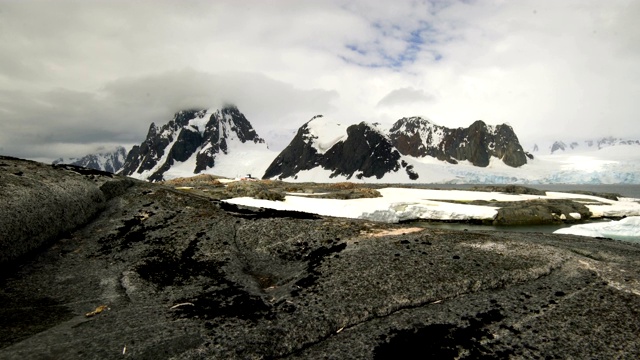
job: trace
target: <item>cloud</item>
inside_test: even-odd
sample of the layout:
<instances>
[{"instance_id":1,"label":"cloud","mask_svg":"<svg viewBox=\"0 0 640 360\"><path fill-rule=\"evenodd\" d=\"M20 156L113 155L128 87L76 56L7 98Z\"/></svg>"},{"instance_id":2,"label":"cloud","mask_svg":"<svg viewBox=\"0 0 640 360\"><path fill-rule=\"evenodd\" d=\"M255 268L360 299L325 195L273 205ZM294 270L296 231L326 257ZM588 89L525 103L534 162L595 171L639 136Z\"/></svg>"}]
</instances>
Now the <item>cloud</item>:
<instances>
[{"instance_id":1,"label":"cloud","mask_svg":"<svg viewBox=\"0 0 640 360\"><path fill-rule=\"evenodd\" d=\"M249 112L258 109L277 117L293 112L323 111L330 107L331 100L338 96L337 92L315 89L303 90L281 81L275 80L259 73L231 72L211 74L188 69L173 71L141 77L120 79L107 84L103 89L109 101L126 104L140 104L162 108L172 112L187 108L200 108L219 107L226 103L232 103Z\"/></svg>"},{"instance_id":2,"label":"cloud","mask_svg":"<svg viewBox=\"0 0 640 360\"><path fill-rule=\"evenodd\" d=\"M609 135L640 138L637 120L640 77L640 27L635 25L640 15L640 2L632 0L501 1L489 0L460 1L448 0L379 2L364 0L330 0L318 2L291 0L260 1L194 0L187 3L168 0L124 2L64 0L4 1L0 9L0 117L3 126L0 138L2 153L32 158L76 156L100 146L140 143L151 122L165 123L176 110L186 107L215 107L225 102L234 102L262 135L279 142L318 112L344 122L372 121L389 124L399 118L419 114L445 126L467 126L478 118L490 123L511 123L522 142L534 141L539 138L589 137Z\"/></svg>"},{"instance_id":3,"label":"cloud","mask_svg":"<svg viewBox=\"0 0 640 360\"><path fill-rule=\"evenodd\" d=\"M417 103L425 103L432 102L436 98L432 95L427 94L422 90L416 89L409 87L404 88L396 89L390 92L381 99L377 104L377 106L390 106L403 105Z\"/></svg>"},{"instance_id":4,"label":"cloud","mask_svg":"<svg viewBox=\"0 0 640 360\"><path fill-rule=\"evenodd\" d=\"M245 113L259 133L269 131L273 128L290 126L292 120L297 122L329 109L331 101L338 96L335 91L315 90L300 90L289 84L255 73L230 73L210 74L187 69L140 77L119 79L107 84L98 92L83 92L59 89L37 93L0 92L0 111L10 120L5 123L5 130L0 136L0 140L5 152L16 156L53 158L65 156L80 156L106 144L134 144L142 141L151 122L163 124L169 121L174 113L181 109L200 108L218 108L227 103L235 104ZM34 144L28 148L23 144Z\"/></svg>"}]
</instances>

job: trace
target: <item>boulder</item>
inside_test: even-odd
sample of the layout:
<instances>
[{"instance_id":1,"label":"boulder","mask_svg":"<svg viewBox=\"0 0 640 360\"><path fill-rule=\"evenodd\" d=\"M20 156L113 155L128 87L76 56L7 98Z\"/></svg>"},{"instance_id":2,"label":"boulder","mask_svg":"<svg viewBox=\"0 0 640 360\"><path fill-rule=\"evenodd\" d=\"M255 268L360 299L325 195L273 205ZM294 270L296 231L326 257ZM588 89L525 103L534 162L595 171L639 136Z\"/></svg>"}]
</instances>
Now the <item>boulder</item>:
<instances>
[{"instance_id":1,"label":"boulder","mask_svg":"<svg viewBox=\"0 0 640 360\"><path fill-rule=\"evenodd\" d=\"M110 179L113 174L67 165L47 165L35 162L0 156L0 203L4 205L0 206L0 264L10 263L50 241L86 223L105 207L106 195L98 186L105 181L98 178ZM108 190L108 196L112 196L115 190Z\"/></svg>"},{"instance_id":2,"label":"boulder","mask_svg":"<svg viewBox=\"0 0 640 360\"><path fill-rule=\"evenodd\" d=\"M534 200L518 201L505 203L498 209L493 221L493 225L542 225L564 223L573 223L581 221L588 220L592 215L589 209L584 204L566 199L536 199ZM579 213L579 216L574 215Z\"/></svg>"}]
</instances>

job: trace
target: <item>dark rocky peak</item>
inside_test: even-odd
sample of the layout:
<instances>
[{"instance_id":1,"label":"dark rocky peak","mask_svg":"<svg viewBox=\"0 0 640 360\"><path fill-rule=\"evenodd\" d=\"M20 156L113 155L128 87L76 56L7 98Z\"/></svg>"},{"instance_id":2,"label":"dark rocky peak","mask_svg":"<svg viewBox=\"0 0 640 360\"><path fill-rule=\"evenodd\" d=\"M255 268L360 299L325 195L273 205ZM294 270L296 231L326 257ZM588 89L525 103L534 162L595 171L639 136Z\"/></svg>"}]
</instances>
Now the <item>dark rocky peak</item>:
<instances>
[{"instance_id":1,"label":"dark rocky peak","mask_svg":"<svg viewBox=\"0 0 640 360\"><path fill-rule=\"evenodd\" d=\"M326 152L324 162L324 168L332 170L331 177L341 175L346 176L348 180L354 175L360 179L364 177L370 177L374 176L379 179L389 172L394 172L399 170L401 166L400 161L401 155L398 150L394 148L389 138L384 134L372 125L365 122L362 122L356 125L352 125L347 128L347 135L346 139L338 142Z\"/></svg>"},{"instance_id":2,"label":"dark rocky peak","mask_svg":"<svg viewBox=\"0 0 640 360\"><path fill-rule=\"evenodd\" d=\"M486 131L487 129L487 125L484 121L480 120L476 120L469 126L469 130L472 131ZM458 129L464 129L462 127Z\"/></svg>"},{"instance_id":3,"label":"dark rocky peak","mask_svg":"<svg viewBox=\"0 0 640 360\"><path fill-rule=\"evenodd\" d=\"M409 134L413 134L425 130L436 125L429 120L421 117L409 117L407 118L403 118L397 121L394 124L390 130L390 133L401 132Z\"/></svg>"},{"instance_id":4,"label":"dark rocky peak","mask_svg":"<svg viewBox=\"0 0 640 360\"><path fill-rule=\"evenodd\" d=\"M147 138L155 137L157 134L158 130L156 125L153 121L150 125L146 138L149 139Z\"/></svg>"},{"instance_id":5,"label":"dark rocky peak","mask_svg":"<svg viewBox=\"0 0 640 360\"><path fill-rule=\"evenodd\" d=\"M505 124L494 126L490 126L481 120L477 120L467 128L457 128L453 129L437 125L426 119L417 117L399 119L392 127L390 131L390 138L393 144L402 154L417 157L429 156L455 164L459 161L470 161L473 165L487 167L492 156L500 159L506 164L513 167L524 165L531 156L524 152L512 128Z\"/></svg>"},{"instance_id":6,"label":"dark rocky peak","mask_svg":"<svg viewBox=\"0 0 640 360\"><path fill-rule=\"evenodd\" d=\"M173 122L175 123L175 127L184 127L188 125L190 121L196 118L202 118L206 115L206 110L202 109L191 109L189 110L183 110L179 111L174 115Z\"/></svg>"},{"instance_id":7,"label":"dark rocky peak","mask_svg":"<svg viewBox=\"0 0 640 360\"><path fill-rule=\"evenodd\" d=\"M494 127L488 127L494 132L489 132L488 135L490 142L490 155L502 160L507 165L513 167L518 167L527 163L527 159L533 159L533 155L525 152L522 147L516 134L511 126L507 124L500 124Z\"/></svg>"},{"instance_id":8,"label":"dark rocky peak","mask_svg":"<svg viewBox=\"0 0 640 360\"><path fill-rule=\"evenodd\" d=\"M565 151L567 147L567 146L564 142L560 141L555 141L552 145L550 149L550 151L552 154L557 151L562 150L560 151Z\"/></svg>"},{"instance_id":9,"label":"dark rocky peak","mask_svg":"<svg viewBox=\"0 0 640 360\"><path fill-rule=\"evenodd\" d=\"M321 155L314 144L313 139L319 139L317 135L312 134L311 126L311 122L322 117L322 115L316 115L300 127L292 140L286 148L278 155L267 169L263 177L265 179L276 177L282 178L295 177L298 172L312 169L320 165L321 159Z\"/></svg>"},{"instance_id":10,"label":"dark rocky peak","mask_svg":"<svg viewBox=\"0 0 640 360\"><path fill-rule=\"evenodd\" d=\"M429 120L421 117L412 117L410 118L403 118L397 121L390 129L389 135L393 145L404 155L408 155L416 157L435 156L440 150L442 139L446 132L451 130L435 124Z\"/></svg>"},{"instance_id":11,"label":"dark rocky peak","mask_svg":"<svg viewBox=\"0 0 640 360\"><path fill-rule=\"evenodd\" d=\"M394 172L408 165L400 162L401 154L393 146L389 137L373 125L364 122L346 127L339 123L332 122L320 116L314 116L311 120L300 127L296 135L289 145L280 153L266 171L263 178L270 178L277 177L282 179L296 176L300 171L313 169L318 167L331 171L330 177L343 176L350 180L354 175L358 178L371 177L381 178L389 172ZM411 176L418 177L410 169L406 169L407 173L411 172Z\"/></svg>"}]
</instances>

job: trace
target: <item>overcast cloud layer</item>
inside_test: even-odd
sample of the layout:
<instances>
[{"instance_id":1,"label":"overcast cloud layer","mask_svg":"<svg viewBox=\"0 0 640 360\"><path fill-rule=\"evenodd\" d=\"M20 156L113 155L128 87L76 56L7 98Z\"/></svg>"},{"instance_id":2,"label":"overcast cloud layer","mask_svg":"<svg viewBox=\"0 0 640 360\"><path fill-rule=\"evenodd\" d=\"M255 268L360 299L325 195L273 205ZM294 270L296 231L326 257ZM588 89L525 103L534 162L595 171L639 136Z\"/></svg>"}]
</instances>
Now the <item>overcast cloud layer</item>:
<instances>
[{"instance_id":1,"label":"overcast cloud layer","mask_svg":"<svg viewBox=\"0 0 640 360\"><path fill-rule=\"evenodd\" d=\"M490 124L511 123L524 145L547 140L610 136L640 139L638 112L640 105L640 0L617 0L339 1L90 1L60 1L0 0L0 154L44 160L82 155L121 144L128 146L143 141L150 123L165 124L177 110L196 107L214 108L226 103L235 103L276 151L286 145L295 130L314 115L323 114L345 123L376 122L389 126L400 117L421 115L448 127L467 126L479 118Z\"/></svg>"}]
</instances>

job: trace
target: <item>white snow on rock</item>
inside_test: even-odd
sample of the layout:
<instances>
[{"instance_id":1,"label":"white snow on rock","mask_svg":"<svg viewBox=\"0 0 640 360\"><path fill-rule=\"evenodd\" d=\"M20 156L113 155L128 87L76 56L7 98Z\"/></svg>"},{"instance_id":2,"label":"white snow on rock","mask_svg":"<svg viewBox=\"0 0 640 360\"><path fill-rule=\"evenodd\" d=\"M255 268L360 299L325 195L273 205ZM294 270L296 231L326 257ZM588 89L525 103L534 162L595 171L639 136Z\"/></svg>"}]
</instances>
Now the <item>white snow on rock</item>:
<instances>
[{"instance_id":1,"label":"white snow on rock","mask_svg":"<svg viewBox=\"0 0 640 360\"><path fill-rule=\"evenodd\" d=\"M201 111L197 113L195 118L189 120L188 125L197 130L201 135L205 133L207 123L210 119L211 114L214 114L209 110L205 110L207 111Z\"/></svg>"},{"instance_id":2,"label":"white snow on rock","mask_svg":"<svg viewBox=\"0 0 640 360\"><path fill-rule=\"evenodd\" d=\"M320 154L323 154L335 144L347 138L347 125L330 120L323 116L315 117L306 124L307 128L308 128L311 144Z\"/></svg>"}]
</instances>

